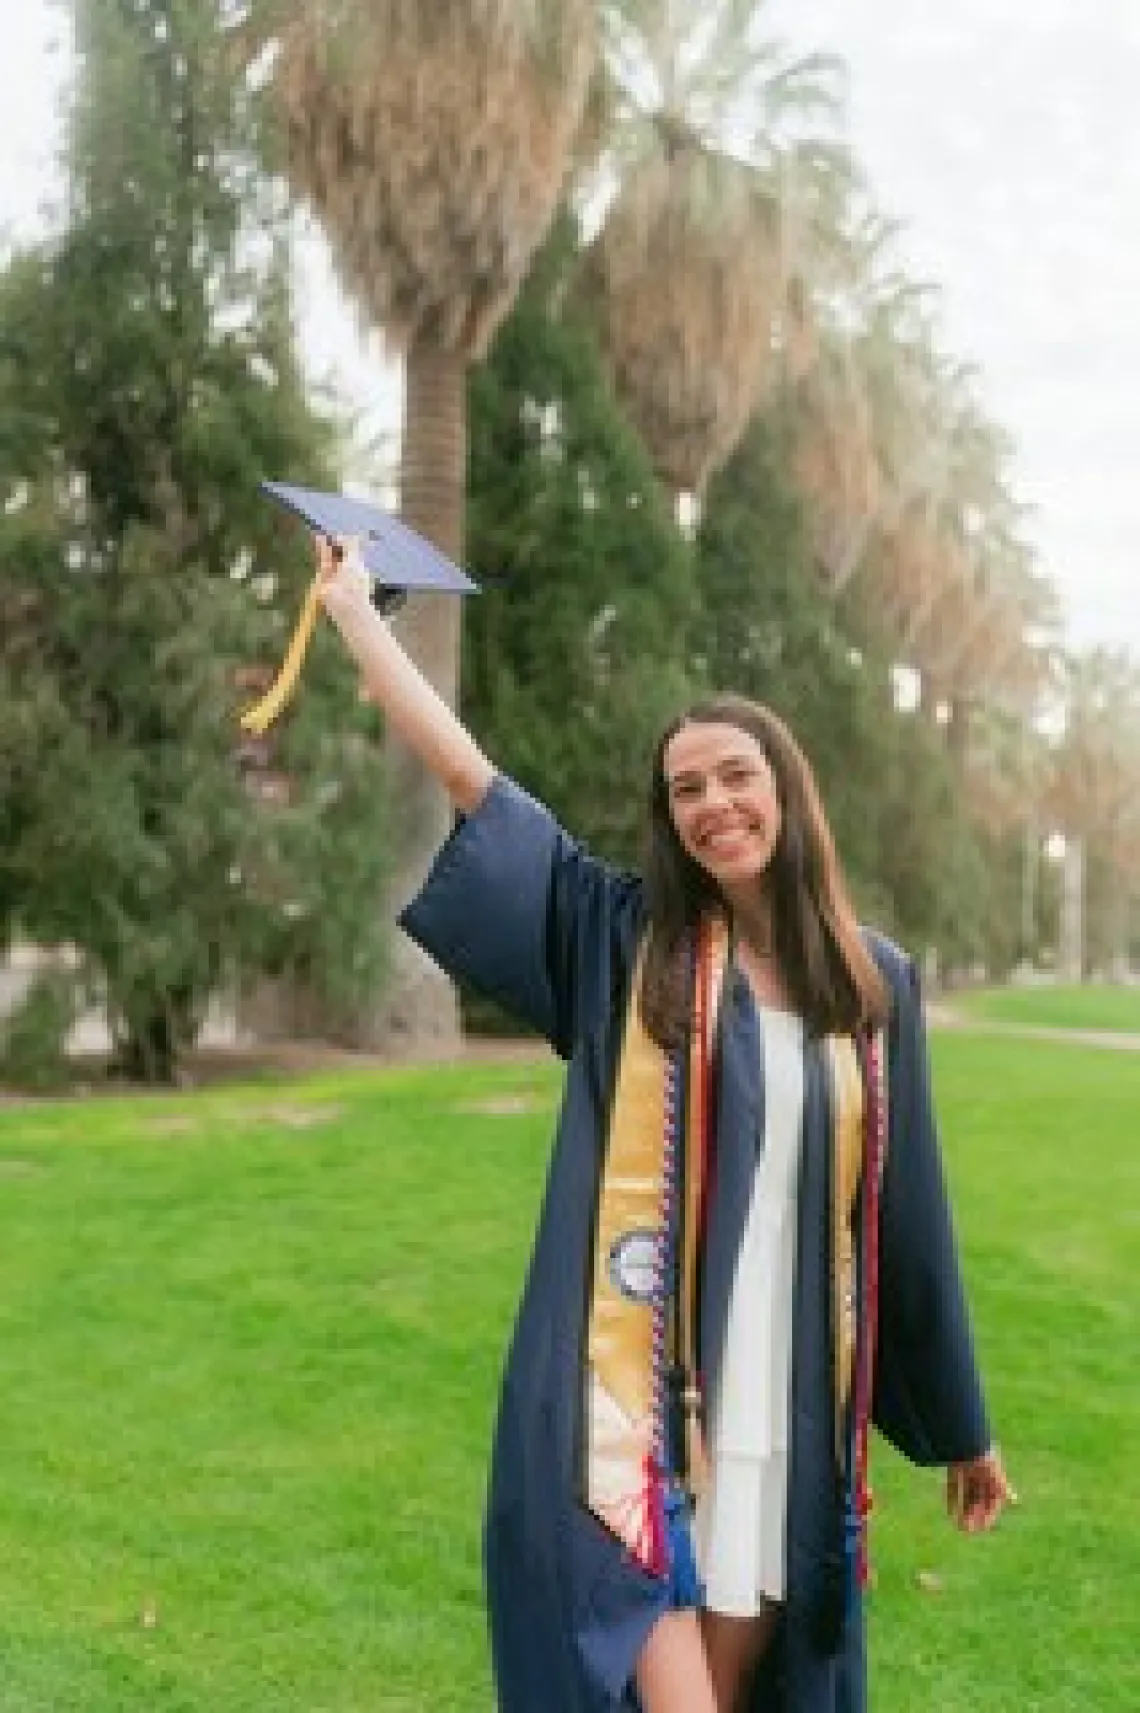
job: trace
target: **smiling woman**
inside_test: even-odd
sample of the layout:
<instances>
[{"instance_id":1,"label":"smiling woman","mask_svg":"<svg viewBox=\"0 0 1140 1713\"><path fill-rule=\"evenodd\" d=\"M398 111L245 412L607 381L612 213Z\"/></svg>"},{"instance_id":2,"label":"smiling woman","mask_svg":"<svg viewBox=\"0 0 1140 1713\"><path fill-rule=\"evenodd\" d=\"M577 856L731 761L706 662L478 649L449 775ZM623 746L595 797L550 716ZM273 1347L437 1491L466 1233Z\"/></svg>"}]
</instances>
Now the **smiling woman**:
<instances>
[{"instance_id":1,"label":"smiling woman","mask_svg":"<svg viewBox=\"0 0 1140 1713\"><path fill-rule=\"evenodd\" d=\"M447 788L460 819L401 925L444 968L503 1005L570 1062L548 1187L501 1396L490 1482L485 1555L494 1669L502 1713L862 1713L866 1703L862 1601L867 1565L867 1442L871 1416L911 1459L947 1464L950 1515L966 1530L990 1526L1008 1495L984 1409L940 1167L914 967L896 946L856 925L812 773L794 738L767 708L726 696L693 707L662 735L652 767L645 876L616 873L592 857L485 757L477 742L416 672L368 601L368 577L319 543L323 600L390 726Z\"/></svg>"}]
</instances>

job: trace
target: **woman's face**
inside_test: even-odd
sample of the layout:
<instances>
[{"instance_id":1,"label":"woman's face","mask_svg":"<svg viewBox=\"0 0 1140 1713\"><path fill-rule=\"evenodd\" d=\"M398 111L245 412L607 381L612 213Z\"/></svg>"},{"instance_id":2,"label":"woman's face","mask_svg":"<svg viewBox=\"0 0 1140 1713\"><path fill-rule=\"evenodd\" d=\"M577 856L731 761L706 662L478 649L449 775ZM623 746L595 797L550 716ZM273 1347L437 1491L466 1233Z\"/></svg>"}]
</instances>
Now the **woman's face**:
<instances>
[{"instance_id":1,"label":"woman's face","mask_svg":"<svg viewBox=\"0 0 1140 1713\"><path fill-rule=\"evenodd\" d=\"M668 740L662 762L671 819L684 850L727 892L762 875L769 865L783 822L774 775L760 742L747 732L726 723L685 724Z\"/></svg>"}]
</instances>

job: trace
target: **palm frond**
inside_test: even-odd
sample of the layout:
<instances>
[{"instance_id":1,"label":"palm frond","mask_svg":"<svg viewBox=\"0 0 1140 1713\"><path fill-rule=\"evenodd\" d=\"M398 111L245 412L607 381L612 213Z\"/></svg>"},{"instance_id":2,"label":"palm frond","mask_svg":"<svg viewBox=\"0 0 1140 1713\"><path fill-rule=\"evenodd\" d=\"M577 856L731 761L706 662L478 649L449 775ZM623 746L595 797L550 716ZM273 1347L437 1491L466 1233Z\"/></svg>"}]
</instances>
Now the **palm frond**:
<instances>
[{"instance_id":1,"label":"palm frond","mask_svg":"<svg viewBox=\"0 0 1140 1713\"><path fill-rule=\"evenodd\" d=\"M341 281L368 325L381 327L396 346L420 337L469 356L480 355L517 290L563 190L598 59L595 0L471 0L466 4L422 6L409 0L309 0L265 15L282 19L269 97L280 118L287 172L295 190L308 200L328 234Z\"/></svg>"},{"instance_id":2,"label":"palm frond","mask_svg":"<svg viewBox=\"0 0 1140 1713\"><path fill-rule=\"evenodd\" d=\"M631 174L587 258L582 285L598 319L616 389L638 426L665 481L675 489L698 493L744 432L772 366L774 325L783 287L777 207L754 171L691 142L648 158Z\"/></svg>"}]
</instances>

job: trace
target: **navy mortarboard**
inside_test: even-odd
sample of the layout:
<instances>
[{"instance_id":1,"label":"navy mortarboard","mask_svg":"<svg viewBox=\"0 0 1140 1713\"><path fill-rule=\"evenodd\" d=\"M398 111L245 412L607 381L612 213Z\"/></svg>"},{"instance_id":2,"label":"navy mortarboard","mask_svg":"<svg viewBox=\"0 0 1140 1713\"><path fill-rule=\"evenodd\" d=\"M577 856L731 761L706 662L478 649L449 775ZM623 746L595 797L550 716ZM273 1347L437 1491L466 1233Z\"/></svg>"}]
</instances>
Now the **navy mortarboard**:
<instances>
[{"instance_id":1,"label":"navy mortarboard","mask_svg":"<svg viewBox=\"0 0 1140 1713\"><path fill-rule=\"evenodd\" d=\"M334 541L351 537L358 543L361 562L373 581L373 603L383 612L391 611L400 604L409 590L465 594L477 589L471 579L425 539L378 506L346 496L266 480L261 485L264 492L296 513L318 534ZM319 577L311 584L282 668L271 688L259 703L242 717L243 730L264 733L284 705L295 686L319 610Z\"/></svg>"},{"instance_id":2,"label":"navy mortarboard","mask_svg":"<svg viewBox=\"0 0 1140 1713\"><path fill-rule=\"evenodd\" d=\"M403 592L420 589L459 594L472 592L476 585L443 554L406 525L376 505L358 499L274 482L263 482L263 491L297 513L314 531L331 539L354 537L360 540L362 562L379 590Z\"/></svg>"}]
</instances>

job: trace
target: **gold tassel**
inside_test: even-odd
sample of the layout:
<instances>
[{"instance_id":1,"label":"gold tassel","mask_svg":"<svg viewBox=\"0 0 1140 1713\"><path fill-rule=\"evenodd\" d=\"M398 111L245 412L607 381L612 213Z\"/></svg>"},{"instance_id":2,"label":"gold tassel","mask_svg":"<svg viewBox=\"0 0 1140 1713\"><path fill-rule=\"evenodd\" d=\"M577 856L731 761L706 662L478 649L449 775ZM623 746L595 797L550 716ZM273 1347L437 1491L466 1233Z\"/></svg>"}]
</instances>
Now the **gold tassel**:
<instances>
[{"instance_id":1,"label":"gold tassel","mask_svg":"<svg viewBox=\"0 0 1140 1713\"><path fill-rule=\"evenodd\" d=\"M258 735L263 734L280 713L292 694L298 680L305 655L314 630L320 607L319 596L322 579L318 575L310 585L285 657L276 679L262 699L241 716L240 723L243 730Z\"/></svg>"}]
</instances>

